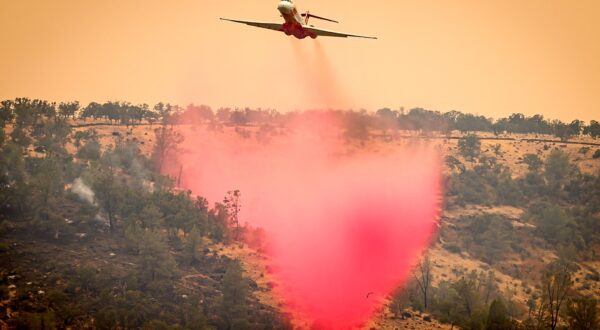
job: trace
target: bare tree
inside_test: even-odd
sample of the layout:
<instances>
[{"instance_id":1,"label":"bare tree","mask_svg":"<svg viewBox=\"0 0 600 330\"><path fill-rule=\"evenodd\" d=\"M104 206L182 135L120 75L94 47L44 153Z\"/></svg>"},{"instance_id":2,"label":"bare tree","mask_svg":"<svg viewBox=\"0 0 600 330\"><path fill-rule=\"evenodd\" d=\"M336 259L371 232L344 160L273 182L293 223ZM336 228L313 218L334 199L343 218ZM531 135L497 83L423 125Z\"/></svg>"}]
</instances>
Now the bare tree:
<instances>
[{"instance_id":1,"label":"bare tree","mask_svg":"<svg viewBox=\"0 0 600 330\"><path fill-rule=\"evenodd\" d=\"M241 202L240 204L241 193L238 189L233 191L228 191L227 196L224 198L223 203L226 207L229 218L230 225L235 227L234 239L237 241L239 238L240 228L239 217L239 213L241 209Z\"/></svg>"},{"instance_id":2,"label":"bare tree","mask_svg":"<svg viewBox=\"0 0 600 330\"><path fill-rule=\"evenodd\" d=\"M427 310L428 304L429 291L433 277L431 270L431 262L430 258L429 253L425 252L417 265L413 274L419 288L423 297L424 309Z\"/></svg>"},{"instance_id":3,"label":"bare tree","mask_svg":"<svg viewBox=\"0 0 600 330\"><path fill-rule=\"evenodd\" d=\"M541 304L541 308L546 316L542 319L546 319L551 329L555 330L557 326L559 318L559 314L561 307L565 301L568 293L573 283L571 279L571 266L570 262L559 260L559 261L552 263L545 272L542 279L543 287L543 292Z\"/></svg>"},{"instance_id":4,"label":"bare tree","mask_svg":"<svg viewBox=\"0 0 600 330\"><path fill-rule=\"evenodd\" d=\"M492 300L493 296L496 292L497 289L495 273L494 272L490 270L487 274L480 274L481 279L482 277L483 283L483 292L484 304L486 305Z\"/></svg>"},{"instance_id":5,"label":"bare tree","mask_svg":"<svg viewBox=\"0 0 600 330\"><path fill-rule=\"evenodd\" d=\"M156 166L157 172L161 172L163 166L166 159L174 153L178 151L178 145L183 142L184 138L179 132L172 128L167 128L163 126L162 127L155 129L155 142L152 155L152 158Z\"/></svg>"}]
</instances>

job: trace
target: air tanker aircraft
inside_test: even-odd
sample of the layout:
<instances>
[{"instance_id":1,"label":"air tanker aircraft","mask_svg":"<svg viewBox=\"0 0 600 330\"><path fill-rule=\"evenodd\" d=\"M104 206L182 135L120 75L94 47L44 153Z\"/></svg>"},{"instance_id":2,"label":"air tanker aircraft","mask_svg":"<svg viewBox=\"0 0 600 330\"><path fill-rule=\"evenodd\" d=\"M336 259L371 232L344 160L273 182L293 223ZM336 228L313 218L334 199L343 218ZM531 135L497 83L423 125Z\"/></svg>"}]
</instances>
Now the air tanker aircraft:
<instances>
[{"instance_id":1,"label":"air tanker aircraft","mask_svg":"<svg viewBox=\"0 0 600 330\"><path fill-rule=\"evenodd\" d=\"M303 39L307 37L316 38L319 36L338 37L353 37L374 39L378 38L373 37L343 33L322 29L320 29L308 24L309 19L311 18L319 19L331 22L338 23L337 21L317 16L307 12L300 14L292 0L281 0L278 5L278 9L285 22L283 23L276 23L249 21L221 18L223 20L245 24L252 26L283 32L289 36L291 35L299 39Z\"/></svg>"}]
</instances>

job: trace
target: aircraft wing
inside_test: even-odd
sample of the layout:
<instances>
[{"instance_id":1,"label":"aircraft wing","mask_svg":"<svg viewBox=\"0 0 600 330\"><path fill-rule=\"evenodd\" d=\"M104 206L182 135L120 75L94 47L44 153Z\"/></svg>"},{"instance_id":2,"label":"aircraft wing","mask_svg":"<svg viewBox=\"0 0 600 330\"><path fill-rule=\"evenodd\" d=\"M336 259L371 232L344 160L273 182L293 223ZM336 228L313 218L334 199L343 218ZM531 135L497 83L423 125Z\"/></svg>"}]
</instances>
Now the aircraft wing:
<instances>
[{"instance_id":1,"label":"aircraft wing","mask_svg":"<svg viewBox=\"0 0 600 330\"><path fill-rule=\"evenodd\" d=\"M304 26L303 28L317 35L318 36L341 37L345 38L350 37L364 38L371 39L378 39L375 37L365 36L361 35L357 35L351 34L332 31L318 28L311 26Z\"/></svg>"},{"instance_id":2,"label":"aircraft wing","mask_svg":"<svg viewBox=\"0 0 600 330\"><path fill-rule=\"evenodd\" d=\"M227 21L244 24L256 27L268 29L282 32L281 26L282 27L281 23L258 22L254 21L234 20L235 19L219 18L222 20Z\"/></svg>"}]
</instances>

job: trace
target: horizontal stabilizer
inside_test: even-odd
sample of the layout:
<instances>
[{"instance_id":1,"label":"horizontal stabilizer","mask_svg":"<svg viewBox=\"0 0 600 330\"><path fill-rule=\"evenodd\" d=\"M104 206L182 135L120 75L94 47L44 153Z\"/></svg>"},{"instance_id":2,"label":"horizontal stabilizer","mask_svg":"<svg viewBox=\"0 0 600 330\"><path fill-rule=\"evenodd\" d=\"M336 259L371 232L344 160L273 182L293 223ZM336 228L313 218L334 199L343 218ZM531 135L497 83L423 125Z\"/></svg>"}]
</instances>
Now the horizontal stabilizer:
<instances>
[{"instance_id":1,"label":"horizontal stabilizer","mask_svg":"<svg viewBox=\"0 0 600 330\"><path fill-rule=\"evenodd\" d=\"M301 15L302 17L313 18L327 21L335 23L339 23L338 21L322 17L314 15L308 12L306 13L302 13Z\"/></svg>"},{"instance_id":2,"label":"horizontal stabilizer","mask_svg":"<svg viewBox=\"0 0 600 330\"><path fill-rule=\"evenodd\" d=\"M361 35L351 34L322 29L310 26L305 26L304 29L318 36L337 37L341 37L345 38L352 37L361 38L374 39L378 39L375 37L365 36Z\"/></svg>"}]
</instances>

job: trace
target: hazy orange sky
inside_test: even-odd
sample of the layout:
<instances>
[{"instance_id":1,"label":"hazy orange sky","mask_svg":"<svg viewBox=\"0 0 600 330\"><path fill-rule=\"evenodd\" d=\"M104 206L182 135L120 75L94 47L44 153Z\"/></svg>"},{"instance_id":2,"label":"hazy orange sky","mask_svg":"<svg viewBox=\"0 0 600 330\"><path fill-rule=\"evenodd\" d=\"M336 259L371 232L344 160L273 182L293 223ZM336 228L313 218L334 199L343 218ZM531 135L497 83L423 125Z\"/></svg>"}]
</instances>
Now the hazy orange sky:
<instances>
[{"instance_id":1,"label":"hazy orange sky","mask_svg":"<svg viewBox=\"0 0 600 330\"><path fill-rule=\"evenodd\" d=\"M341 24L313 21L316 26L345 32L379 36L379 40L321 38L296 40L276 32L220 21L218 17L280 21L276 0L238 0L218 1L196 0L0 0L0 99L24 96L61 101L72 100L89 101L123 100L139 103L171 102L185 105L191 102L213 106L249 106L287 110L323 107L363 108L374 110L385 106L394 108L418 106L439 111L459 110L495 117L521 112L566 120L600 118L600 0L504 0L500 1L456 0L387 1L297 0L298 9L339 20Z\"/></svg>"}]
</instances>

